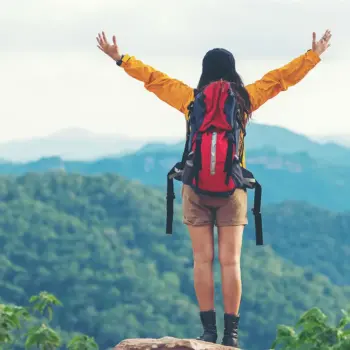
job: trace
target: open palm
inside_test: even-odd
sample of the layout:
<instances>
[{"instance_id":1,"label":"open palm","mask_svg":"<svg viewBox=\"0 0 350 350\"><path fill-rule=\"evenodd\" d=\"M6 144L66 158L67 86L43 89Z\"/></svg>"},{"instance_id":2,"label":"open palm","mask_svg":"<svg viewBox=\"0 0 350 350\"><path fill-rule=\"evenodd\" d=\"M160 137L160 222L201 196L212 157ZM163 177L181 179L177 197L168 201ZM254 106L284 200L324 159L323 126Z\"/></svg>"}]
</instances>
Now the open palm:
<instances>
[{"instance_id":1,"label":"open palm","mask_svg":"<svg viewBox=\"0 0 350 350\"><path fill-rule=\"evenodd\" d=\"M312 50L318 54L319 55L320 55L324 52L330 47L330 42L329 44L332 35L330 31L331 30L326 30L326 31L322 37L319 41L316 41L316 34L317 33L313 32L312 37Z\"/></svg>"},{"instance_id":2,"label":"open palm","mask_svg":"<svg viewBox=\"0 0 350 350\"><path fill-rule=\"evenodd\" d=\"M102 30L102 34L98 33L98 37L96 37L98 43L97 47L106 54L112 58L112 59L117 61L121 59L121 57L118 46L116 40L116 38L113 34L112 40L113 44L110 44L107 39L105 34Z\"/></svg>"}]
</instances>

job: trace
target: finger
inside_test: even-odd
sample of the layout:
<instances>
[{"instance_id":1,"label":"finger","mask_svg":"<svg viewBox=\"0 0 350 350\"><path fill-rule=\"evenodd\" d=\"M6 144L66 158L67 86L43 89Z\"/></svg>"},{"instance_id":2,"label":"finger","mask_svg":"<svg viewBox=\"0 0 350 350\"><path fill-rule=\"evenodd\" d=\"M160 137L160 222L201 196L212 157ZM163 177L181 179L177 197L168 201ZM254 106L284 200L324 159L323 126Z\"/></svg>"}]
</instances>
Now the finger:
<instances>
[{"instance_id":1,"label":"finger","mask_svg":"<svg viewBox=\"0 0 350 350\"><path fill-rule=\"evenodd\" d=\"M104 45L108 44L106 39L105 36L104 36L99 33L99 38L102 45Z\"/></svg>"},{"instance_id":2,"label":"finger","mask_svg":"<svg viewBox=\"0 0 350 350\"><path fill-rule=\"evenodd\" d=\"M312 34L312 39L313 43L316 43L316 34L314 31Z\"/></svg>"},{"instance_id":3,"label":"finger","mask_svg":"<svg viewBox=\"0 0 350 350\"><path fill-rule=\"evenodd\" d=\"M329 36L327 32L325 32L325 33L322 37L320 41L323 45L324 44L328 42L329 38Z\"/></svg>"},{"instance_id":4,"label":"finger","mask_svg":"<svg viewBox=\"0 0 350 350\"><path fill-rule=\"evenodd\" d=\"M97 45L98 49L99 48L103 53L104 51L101 46Z\"/></svg>"},{"instance_id":5,"label":"finger","mask_svg":"<svg viewBox=\"0 0 350 350\"><path fill-rule=\"evenodd\" d=\"M324 35L324 36L327 40L331 35L331 33L329 29L328 28Z\"/></svg>"},{"instance_id":6,"label":"finger","mask_svg":"<svg viewBox=\"0 0 350 350\"><path fill-rule=\"evenodd\" d=\"M99 45L100 45L101 47L102 43L99 37L96 37L96 39Z\"/></svg>"},{"instance_id":7,"label":"finger","mask_svg":"<svg viewBox=\"0 0 350 350\"><path fill-rule=\"evenodd\" d=\"M113 43L116 47L117 46L116 37L117 36L113 35Z\"/></svg>"},{"instance_id":8,"label":"finger","mask_svg":"<svg viewBox=\"0 0 350 350\"><path fill-rule=\"evenodd\" d=\"M330 40L332 36L331 34L329 35L325 38L324 37L324 42L327 44Z\"/></svg>"},{"instance_id":9,"label":"finger","mask_svg":"<svg viewBox=\"0 0 350 350\"><path fill-rule=\"evenodd\" d=\"M108 41L104 32L103 30L102 33L103 39L105 43L108 43Z\"/></svg>"}]
</instances>

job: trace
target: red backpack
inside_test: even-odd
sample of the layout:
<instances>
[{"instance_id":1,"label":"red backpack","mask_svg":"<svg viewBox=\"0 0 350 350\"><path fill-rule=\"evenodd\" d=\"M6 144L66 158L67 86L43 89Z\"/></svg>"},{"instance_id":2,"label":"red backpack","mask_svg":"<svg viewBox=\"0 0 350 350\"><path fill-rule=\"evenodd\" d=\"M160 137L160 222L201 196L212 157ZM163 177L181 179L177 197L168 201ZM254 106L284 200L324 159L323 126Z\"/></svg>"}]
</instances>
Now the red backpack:
<instances>
[{"instance_id":1,"label":"red backpack","mask_svg":"<svg viewBox=\"0 0 350 350\"><path fill-rule=\"evenodd\" d=\"M228 197L238 188L245 189L250 188L255 190L253 213L255 217L256 231L256 245L263 245L260 208L261 204L261 186L255 179L252 173L242 167L242 157L243 151L240 147L241 132L245 137L244 111L242 104L242 100L237 92L233 83L221 80L209 84L199 91L195 90L195 98L189 107L189 116L187 124L186 143L181 162L177 163L170 171L167 178L167 233L172 234L174 190L173 179L181 181L185 184L191 186L197 194L221 197Z\"/></svg>"}]
</instances>

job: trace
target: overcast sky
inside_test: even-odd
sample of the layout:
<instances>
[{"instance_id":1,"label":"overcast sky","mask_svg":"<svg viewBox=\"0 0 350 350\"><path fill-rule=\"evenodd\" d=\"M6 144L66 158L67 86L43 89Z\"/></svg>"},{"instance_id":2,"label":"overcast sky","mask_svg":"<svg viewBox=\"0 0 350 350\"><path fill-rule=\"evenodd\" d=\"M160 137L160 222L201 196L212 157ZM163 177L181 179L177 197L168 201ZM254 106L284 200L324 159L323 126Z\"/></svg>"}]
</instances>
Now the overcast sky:
<instances>
[{"instance_id":1,"label":"overcast sky","mask_svg":"<svg viewBox=\"0 0 350 350\"><path fill-rule=\"evenodd\" d=\"M182 137L184 133L184 119L180 113L166 105L144 89L142 84L129 77L96 47L96 34L103 29L109 38L115 33L122 52L131 54L162 71L193 86L197 83L201 68L201 60L206 51L214 47L225 47L235 54L238 70L246 84L260 78L263 74L288 62L311 47L312 30L320 37L328 27L333 31L332 46L322 57L322 62L299 84L270 101L254 114L254 119L259 122L282 126L306 134L350 133L350 118L348 110L350 69L350 1L330 0L179 0L173 1L151 0L12 0L1 3L0 22L1 37L0 52L0 88L1 96L0 113L3 119L0 130L0 141L44 136L64 128L79 127L99 133L115 133L138 137L158 138L169 135Z\"/></svg>"}]
</instances>

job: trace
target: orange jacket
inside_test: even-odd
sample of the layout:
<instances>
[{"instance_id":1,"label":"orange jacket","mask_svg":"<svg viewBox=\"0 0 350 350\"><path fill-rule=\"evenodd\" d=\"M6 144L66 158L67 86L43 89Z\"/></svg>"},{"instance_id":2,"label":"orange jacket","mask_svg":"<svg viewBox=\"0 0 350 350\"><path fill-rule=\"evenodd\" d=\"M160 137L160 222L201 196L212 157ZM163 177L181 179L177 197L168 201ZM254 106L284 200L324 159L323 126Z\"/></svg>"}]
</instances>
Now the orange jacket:
<instances>
[{"instance_id":1,"label":"orange jacket","mask_svg":"<svg viewBox=\"0 0 350 350\"><path fill-rule=\"evenodd\" d=\"M136 79L143 82L146 89L154 94L163 101L183 113L188 120L188 112L187 107L194 98L194 89L187 85L181 81L174 79L129 55L124 55L121 66L127 74ZM306 75L320 60L319 56L311 50L298 57L283 67L273 70L264 75L261 79L249 85L245 86L249 94L252 107L252 112L256 110L267 101L283 91L296 84L306 76ZM245 167L245 155L243 155L242 165Z\"/></svg>"}]
</instances>

